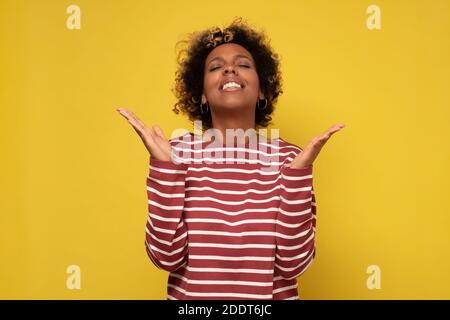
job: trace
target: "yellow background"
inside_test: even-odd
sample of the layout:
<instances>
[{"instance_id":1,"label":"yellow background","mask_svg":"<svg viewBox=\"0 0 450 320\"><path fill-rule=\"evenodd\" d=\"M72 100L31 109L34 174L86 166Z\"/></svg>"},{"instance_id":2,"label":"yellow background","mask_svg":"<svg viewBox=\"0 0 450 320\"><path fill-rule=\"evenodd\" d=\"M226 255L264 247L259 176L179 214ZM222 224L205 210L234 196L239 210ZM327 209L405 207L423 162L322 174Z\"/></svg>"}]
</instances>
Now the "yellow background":
<instances>
[{"instance_id":1,"label":"yellow background","mask_svg":"<svg viewBox=\"0 0 450 320\"><path fill-rule=\"evenodd\" d=\"M301 146L336 122L345 122L346 128L333 136L315 162L315 185L318 212L316 261L299 280L301 299L389 299L450 298L449 175L449 67L450 1L419 1L271 1L242 1L237 4L208 1L35 1L1 0L0 5L0 41L1 169L0 298L5 299L165 299L167 273L156 268L146 256L144 244L147 203L145 182L148 171L148 153L134 130L115 110L118 105L131 109L149 125L158 123L168 136L176 128L192 129L192 123L171 111L175 99L171 91L176 67L174 44L189 32L215 26L225 27L236 16L241 16L256 27L266 31L274 48L281 56L284 90L276 109L273 128L280 128L280 137ZM66 289L66 267L73 264L81 267L81 290ZM81 30L68 30L66 9L71 3L81 7ZM373 3L381 8L381 30L368 30L366 8ZM366 286L368 265L378 265L381 269L381 290L369 290Z\"/></svg>"}]
</instances>

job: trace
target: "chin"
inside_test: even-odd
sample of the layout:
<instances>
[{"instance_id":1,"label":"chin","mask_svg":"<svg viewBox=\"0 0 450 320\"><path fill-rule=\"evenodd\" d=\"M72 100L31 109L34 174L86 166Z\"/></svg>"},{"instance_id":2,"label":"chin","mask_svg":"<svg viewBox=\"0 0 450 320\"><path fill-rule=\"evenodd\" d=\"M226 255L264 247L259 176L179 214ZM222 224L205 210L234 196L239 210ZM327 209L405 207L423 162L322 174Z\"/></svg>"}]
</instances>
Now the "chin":
<instances>
[{"instance_id":1,"label":"chin","mask_svg":"<svg viewBox=\"0 0 450 320\"><path fill-rule=\"evenodd\" d=\"M244 101L235 100L233 101L221 101L220 106L221 108L226 109L243 109L247 108L248 105L249 104Z\"/></svg>"}]
</instances>

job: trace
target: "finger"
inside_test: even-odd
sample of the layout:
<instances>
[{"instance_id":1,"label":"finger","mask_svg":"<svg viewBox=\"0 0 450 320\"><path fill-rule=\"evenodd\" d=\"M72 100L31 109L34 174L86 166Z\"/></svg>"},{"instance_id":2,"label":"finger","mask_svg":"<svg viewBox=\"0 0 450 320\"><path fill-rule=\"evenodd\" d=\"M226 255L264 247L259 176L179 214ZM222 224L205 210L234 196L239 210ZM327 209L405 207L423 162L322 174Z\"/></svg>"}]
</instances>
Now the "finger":
<instances>
[{"instance_id":1,"label":"finger","mask_svg":"<svg viewBox=\"0 0 450 320\"><path fill-rule=\"evenodd\" d=\"M153 130L146 127L144 123L137 118L132 112L124 108L117 108L116 110L124 117L126 118L128 122L132 125L133 128L138 134L144 143L146 147L151 154L154 153L161 154L160 148L156 145L158 145L155 140L156 135Z\"/></svg>"},{"instance_id":2,"label":"finger","mask_svg":"<svg viewBox=\"0 0 450 320\"><path fill-rule=\"evenodd\" d=\"M116 109L121 115L127 119L130 124L132 124L135 129L140 132L143 133L145 132L146 127L145 123L140 120L135 114L130 111L123 108Z\"/></svg>"},{"instance_id":3,"label":"finger","mask_svg":"<svg viewBox=\"0 0 450 320\"><path fill-rule=\"evenodd\" d=\"M154 139L160 149L166 156L170 157L171 155L171 147L170 143L166 138L160 127L157 125L153 125L152 128L154 135Z\"/></svg>"},{"instance_id":4,"label":"finger","mask_svg":"<svg viewBox=\"0 0 450 320\"><path fill-rule=\"evenodd\" d=\"M133 119L136 124L138 124L141 129L147 126L145 126L145 125L133 112L123 108L118 108L120 109L117 109L119 113L129 120Z\"/></svg>"},{"instance_id":5,"label":"finger","mask_svg":"<svg viewBox=\"0 0 450 320\"><path fill-rule=\"evenodd\" d=\"M157 135L165 140L167 140L162 130L159 126L155 124L156 125L152 125L154 126L152 127L154 131Z\"/></svg>"},{"instance_id":6,"label":"finger","mask_svg":"<svg viewBox=\"0 0 450 320\"><path fill-rule=\"evenodd\" d=\"M168 149L164 147L164 143L169 144L169 142L168 141L164 141L155 131L153 127L149 129L151 135L154 142L154 149L155 157L161 159L170 159L171 156L171 152L170 154L171 149L170 148Z\"/></svg>"},{"instance_id":7,"label":"finger","mask_svg":"<svg viewBox=\"0 0 450 320\"><path fill-rule=\"evenodd\" d=\"M128 120L133 119L135 119L135 117L132 113L132 112L124 108L117 108L116 110L124 117Z\"/></svg>"},{"instance_id":8,"label":"finger","mask_svg":"<svg viewBox=\"0 0 450 320\"><path fill-rule=\"evenodd\" d=\"M131 114L131 115L136 121L138 123L143 127L146 127L145 123L131 111L128 112Z\"/></svg>"},{"instance_id":9,"label":"finger","mask_svg":"<svg viewBox=\"0 0 450 320\"><path fill-rule=\"evenodd\" d=\"M341 124L337 124L328 129L327 133L331 134L329 135L333 134L338 131L345 127L345 126L342 122Z\"/></svg>"},{"instance_id":10,"label":"finger","mask_svg":"<svg viewBox=\"0 0 450 320\"><path fill-rule=\"evenodd\" d=\"M128 118L128 121L133 127L140 135L145 135L146 131L147 128L136 120L135 118L131 117L132 118Z\"/></svg>"},{"instance_id":11,"label":"finger","mask_svg":"<svg viewBox=\"0 0 450 320\"><path fill-rule=\"evenodd\" d=\"M129 118L128 112L129 111L124 108L118 107L120 108L118 108L115 110L119 112L119 114L120 114L127 119Z\"/></svg>"},{"instance_id":12,"label":"finger","mask_svg":"<svg viewBox=\"0 0 450 320\"><path fill-rule=\"evenodd\" d=\"M161 156L162 151L158 144L156 140L156 135L151 128L145 128L145 134L141 135L141 137L143 141L151 155L153 155L157 158L160 158Z\"/></svg>"},{"instance_id":13,"label":"finger","mask_svg":"<svg viewBox=\"0 0 450 320\"><path fill-rule=\"evenodd\" d=\"M331 135L340 130L345 126L342 124L334 125L323 134L319 136L314 137L304 150L293 160L294 166L298 166L303 167L308 165L312 163L316 159L322 148L327 141L331 136Z\"/></svg>"},{"instance_id":14,"label":"finger","mask_svg":"<svg viewBox=\"0 0 450 320\"><path fill-rule=\"evenodd\" d=\"M129 121L134 120L134 118L130 113L128 110L121 108L116 110L125 118L125 119Z\"/></svg>"},{"instance_id":15,"label":"finger","mask_svg":"<svg viewBox=\"0 0 450 320\"><path fill-rule=\"evenodd\" d=\"M318 140L321 142L325 143L331 136L332 135L338 131L345 127L345 125L343 124L338 124L331 127L322 135L318 137Z\"/></svg>"}]
</instances>

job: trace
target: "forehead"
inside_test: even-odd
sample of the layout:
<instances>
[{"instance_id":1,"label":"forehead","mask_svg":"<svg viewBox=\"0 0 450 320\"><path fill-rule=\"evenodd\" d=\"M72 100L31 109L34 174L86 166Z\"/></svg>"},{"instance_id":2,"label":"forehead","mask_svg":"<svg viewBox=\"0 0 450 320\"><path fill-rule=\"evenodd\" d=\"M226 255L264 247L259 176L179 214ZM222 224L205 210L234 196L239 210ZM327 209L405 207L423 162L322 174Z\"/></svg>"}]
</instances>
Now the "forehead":
<instances>
[{"instance_id":1,"label":"forehead","mask_svg":"<svg viewBox=\"0 0 450 320\"><path fill-rule=\"evenodd\" d=\"M247 49L242 46L238 44L232 43L225 43L227 44L222 44L213 49L208 55L206 59L206 63L208 63L212 60L216 58L221 57L225 59L229 58L230 59L237 55L242 55L247 57L251 60L253 61L252 55L251 54Z\"/></svg>"}]
</instances>

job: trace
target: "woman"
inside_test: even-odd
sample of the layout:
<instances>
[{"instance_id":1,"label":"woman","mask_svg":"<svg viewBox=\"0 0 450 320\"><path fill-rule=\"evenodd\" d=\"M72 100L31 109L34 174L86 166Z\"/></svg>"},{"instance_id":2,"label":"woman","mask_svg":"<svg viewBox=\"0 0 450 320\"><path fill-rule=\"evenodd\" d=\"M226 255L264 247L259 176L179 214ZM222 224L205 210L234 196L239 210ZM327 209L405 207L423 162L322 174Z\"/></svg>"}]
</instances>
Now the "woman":
<instances>
[{"instance_id":1,"label":"woman","mask_svg":"<svg viewBox=\"0 0 450 320\"><path fill-rule=\"evenodd\" d=\"M150 171L147 181L148 206L149 210L145 240L147 254L157 267L170 272L168 282L168 299L298 299L296 278L306 270L315 257L315 197L312 182L312 165L323 146L332 134L343 128L343 124L336 125L313 139L304 150L279 138L267 140L263 135L253 134L256 128L267 127L274 105L281 91L281 80L278 57L272 50L263 33L258 33L239 19L223 30L215 28L194 34L188 41L188 49L181 52L186 55L179 62L175 92L178 99L173 111L178 113L180 108L193 121L200 120L203 129L212 134L203 136L190 132L168 140L158 125L149 128L130 111L123 108L117 109L136 130L150 153Z\"/></svg>"}]
</instances>

